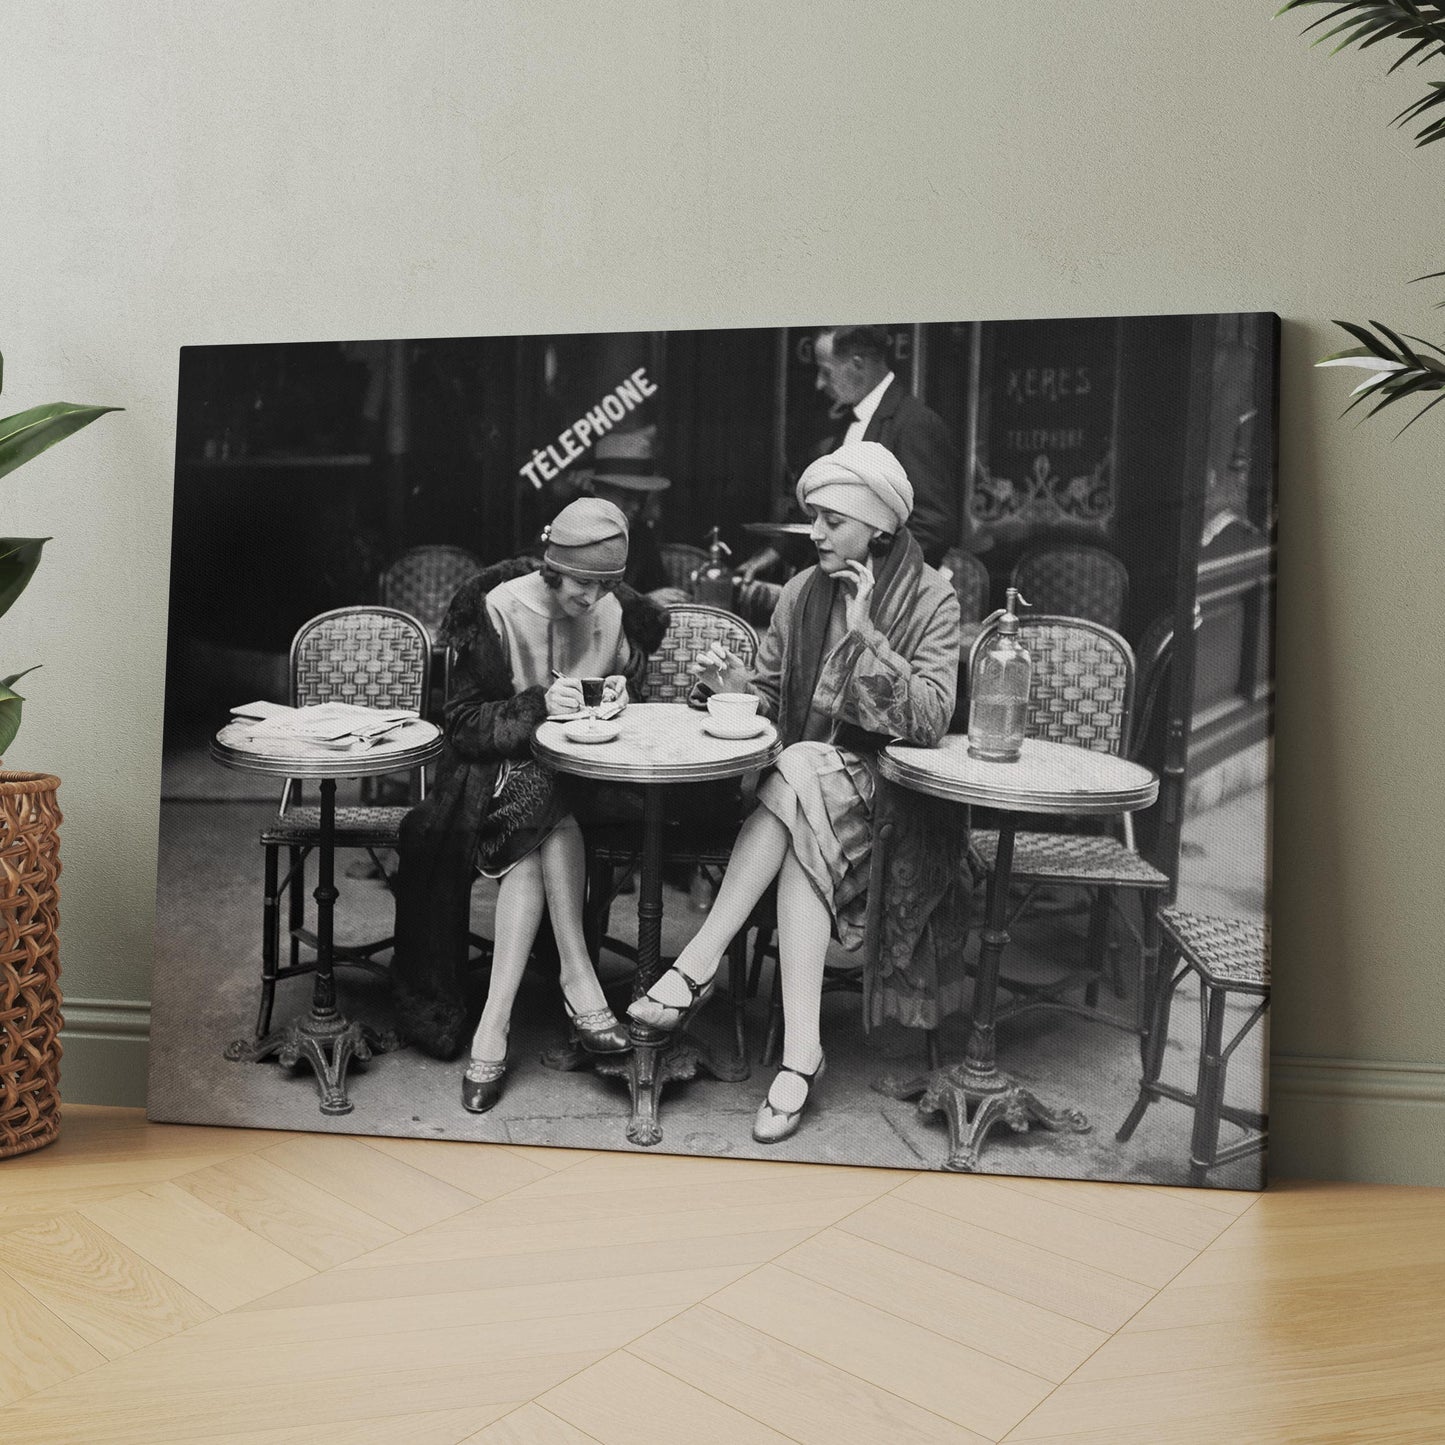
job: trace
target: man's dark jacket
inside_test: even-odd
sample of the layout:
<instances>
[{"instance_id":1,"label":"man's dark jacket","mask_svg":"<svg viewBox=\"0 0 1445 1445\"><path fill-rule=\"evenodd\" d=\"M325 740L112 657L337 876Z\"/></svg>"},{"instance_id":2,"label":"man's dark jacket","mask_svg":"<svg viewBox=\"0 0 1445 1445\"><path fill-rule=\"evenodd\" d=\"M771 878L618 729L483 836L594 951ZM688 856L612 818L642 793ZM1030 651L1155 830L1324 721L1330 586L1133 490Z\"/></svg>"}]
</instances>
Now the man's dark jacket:
<instances>
[{"instance_id":1,"label":"man's dark jacket","mask_svg":"<svg viewBox=\"0 0 1445 1445\"><path fill-rule=\"evenodd\" d=\"M886 389L861 439L881 443L898 458L914 490L914 509L907 525L920 544L926 562L936 567L947 549L961 542L960 513L961 476L958 453L947 426L940 417L921 402L895 377ZM846 428L834 438L830 450L841 444Z\"/></svg>"},{"instance_id":2,"label":"man's dark jacket","mask_svg":"<svg viewBox=\"0 0 1445 1445\"><path fill-rule=\"evenodd\" d=\"M444 1059L456 1058L468 1040L475 1020L469 1018L464 992L475 854L479 833L489 811L502 762L530 760L532 734L546 716L545 693L540 685L515 692L504 650L484 607L486 595L495 586L538 569L536 558L518 558L492 566L464 585L453 598L438 639L456 652L445 713L445 744L430 793L405 819L401 829L394 954L391 975L397 1030L425 1053ZM628 684L638 696L648 654L656 650L667 628L665 609L624 587L618 590L625 632L634 654Z\"/></svg>"}]
</instances>

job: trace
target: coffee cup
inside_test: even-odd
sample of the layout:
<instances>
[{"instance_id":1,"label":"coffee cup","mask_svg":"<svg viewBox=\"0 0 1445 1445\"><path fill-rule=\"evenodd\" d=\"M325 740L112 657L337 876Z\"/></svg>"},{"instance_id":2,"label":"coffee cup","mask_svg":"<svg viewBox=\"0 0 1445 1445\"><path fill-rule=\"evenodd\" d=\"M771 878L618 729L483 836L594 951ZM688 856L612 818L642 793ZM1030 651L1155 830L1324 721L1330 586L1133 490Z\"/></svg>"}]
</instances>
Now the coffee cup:
<instances>
[{"instance_id":1,"label":"coffee cup","mask_svg":"<svg viewBox=\"0 0 1445 1445\"><path fill-rule=\"evenodd\" d=\"M707 707L710 715L722 728L740 731L750 726L758 713L759 697L752 693L731 693L717 692L707 698Z\"/></svg>"},{"instance_id":2,"label":"coffee cup","mask_svg":"<svg viewBox=\"0 0 1445 1445\"><path fill-rule=\"evenodd\" d=\"M585 677L580 679L583 698L583 704L585 708L596 709L602 705L605 685L605 677Z\"/></svg>"}]
</instances>

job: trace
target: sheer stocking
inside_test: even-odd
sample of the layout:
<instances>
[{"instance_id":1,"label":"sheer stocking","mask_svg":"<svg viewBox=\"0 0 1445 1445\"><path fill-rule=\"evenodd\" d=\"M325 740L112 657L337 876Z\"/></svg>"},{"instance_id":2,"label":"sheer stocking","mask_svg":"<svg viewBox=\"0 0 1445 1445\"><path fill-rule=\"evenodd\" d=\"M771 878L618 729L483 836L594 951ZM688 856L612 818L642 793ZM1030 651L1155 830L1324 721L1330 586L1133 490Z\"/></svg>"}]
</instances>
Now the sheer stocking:
<instances>
[{"instance_id":1,"label":"sheer stocking","mask_svg":"<svg viewBox=\"0 0 1445 1445\"><path fill-rule=\"evenodd\" d=\"M545 900L542 862L535 852L512 867L500 880L495 919L493 959L486 1004L472 1041L471 1057L497 1063L505 1058L510 1020L515 998L539 928Z\"/></svg>"},{"instance_id":2,"label":"sheer stocking","mask_svg":"<svg viewBox=\"0 0 1445 1445\"><path fill-rule=\"evenodd\" d=\"M714 975L733 937L742 929L790 851L790 837L783 823L767 809L759 806L748 818L741 829L716 897L705 921L681 952L672 970L662 975L651 987L652 998L667 1007L661 1011L650 1006L646 1000L639 1000L630 1011L645 1022L673 1017L669 1010L685 1008L692 1000L688 988L675 974L679 970L698 983L706 983Z\"/></svg>"},{"instance_id":3,"label":"sheer stocking","mask_svg":"<svg viewBox=\"0 0 1445 1445\"><path fill-rule=\"evenodd\" d=\"M575 1013L584 1014L606 1009L607 1003L585 943L582 920L585 885L585 848L580 829L574 818L568 817L548 836L539 849L549 914L560 957L560 981L564 996Z\"/></svg>"},{"instance_id":4,"label":"sheer stocking","mask_svg":"<svg viewBox=\"0 0 1445 1445\"><path fill-rule=\"evenodd\" d=\"M824 966L831 933L831 916L828 906L818 895L792 850L787 851L778 880L778 942L785 1030L782 1064L812 1074L821 1060L820 1013ZM779 1073L769 1091L769 1102L781 1112L791 1112L802 1107L809 1085L795 1074Z\"/></svg>"}]
</instances>

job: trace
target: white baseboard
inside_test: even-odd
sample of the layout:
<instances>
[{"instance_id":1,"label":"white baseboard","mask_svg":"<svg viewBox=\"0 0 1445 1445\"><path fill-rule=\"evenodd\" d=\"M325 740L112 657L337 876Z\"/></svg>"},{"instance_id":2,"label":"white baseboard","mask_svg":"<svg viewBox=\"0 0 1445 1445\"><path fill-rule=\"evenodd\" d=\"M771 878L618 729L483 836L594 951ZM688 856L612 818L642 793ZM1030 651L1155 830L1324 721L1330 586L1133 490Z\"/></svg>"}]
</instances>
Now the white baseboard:
<instances>
[{"instance_id":1,"label":"white baseboard","mask_svg":"<svg viewBox=\"0 0 1445 1445\"><path fill-rule=\"evenodd\" d=\"M1270 1060L1270 1171L1273 1176L1445 1186L1445 1064L1411 1064L1399 1062L1275 1055ZM62 1097L72 1103L144 1106L151 1005L145 1001L70 998L63 1003Z\"/></svg>"},{"instance_id":2,"label":"white baseboard","mask_svg":"<svg viewBox=\"0 0 1445 1445\"><path fill-rule=\"evenodd\" d=\"M1274 1055L1270 1065L1271 1116L1269 1169L1273 1176L1416 1185L1445 1186L1445 1065Z\"/></svg>"},{"instance_id":3,"label":"white baseboard","mask_svg":"<svg viewBox=\"0 0 1445 1445\"><path fill-rule=\"evenodd\" d=\"M62 1003L64 1026L62 1031L61 1092L64 1102L141 1107L145 1102L147 1062L150 1024L149 1001L65 998Z\"/></svg>"}]
</instances>

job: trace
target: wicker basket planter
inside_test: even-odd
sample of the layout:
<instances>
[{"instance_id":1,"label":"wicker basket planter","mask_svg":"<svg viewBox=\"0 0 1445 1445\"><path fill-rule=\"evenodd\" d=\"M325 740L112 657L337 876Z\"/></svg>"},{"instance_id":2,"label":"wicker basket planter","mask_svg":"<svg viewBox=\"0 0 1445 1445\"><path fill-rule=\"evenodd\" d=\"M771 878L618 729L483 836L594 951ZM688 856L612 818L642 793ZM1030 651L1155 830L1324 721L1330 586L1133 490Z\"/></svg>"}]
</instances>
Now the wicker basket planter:
<instances>
[{"instance_id":1,"label":"wicker basket planter","mask_svg":"<svg viewBox=\"0 0 1445 1445\"><path fill-rule=\"evenodd\" d=\"M59 1069L62 1027L58 940L59 810L56 799L59 780L50 775L0 770L0 1159L38 1149L56 1139L60 1122Z\"/></svg>"}]
</instances>

